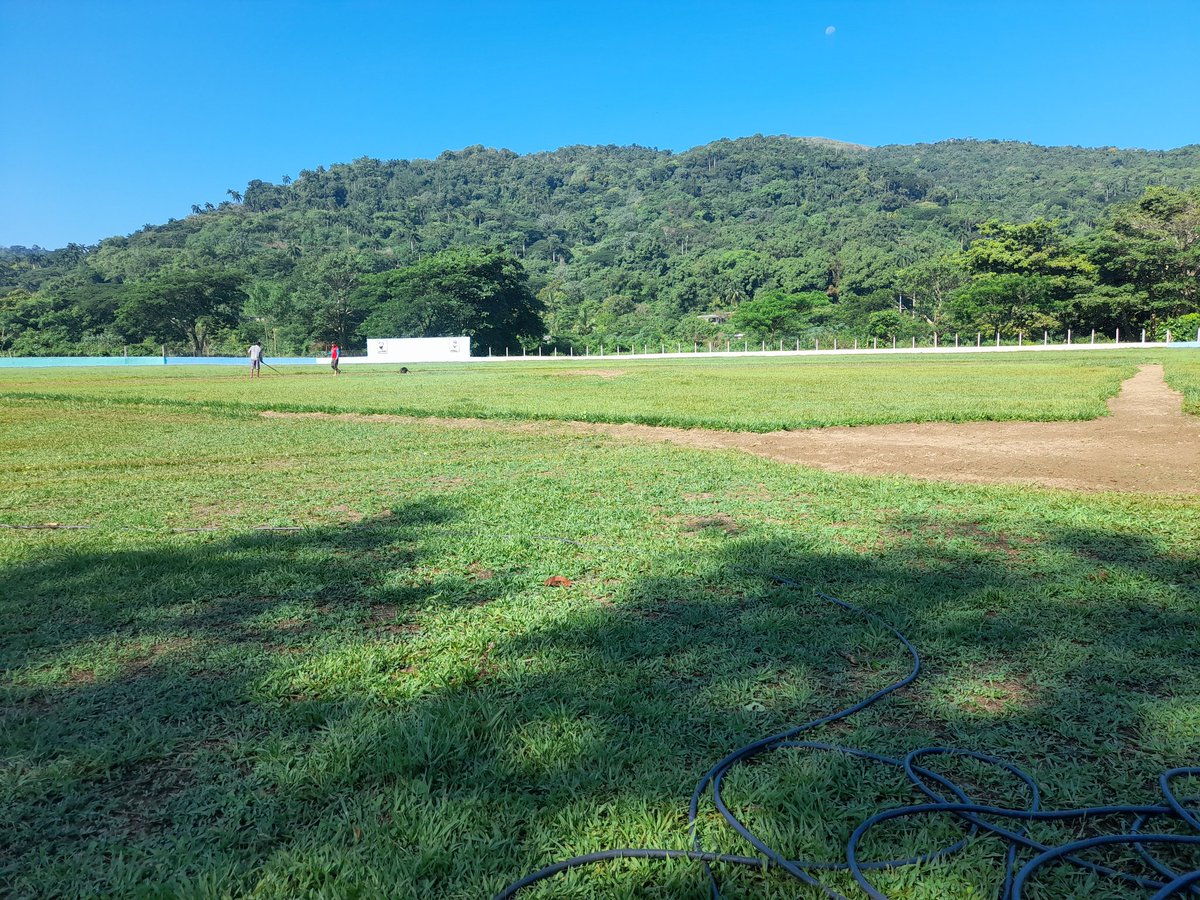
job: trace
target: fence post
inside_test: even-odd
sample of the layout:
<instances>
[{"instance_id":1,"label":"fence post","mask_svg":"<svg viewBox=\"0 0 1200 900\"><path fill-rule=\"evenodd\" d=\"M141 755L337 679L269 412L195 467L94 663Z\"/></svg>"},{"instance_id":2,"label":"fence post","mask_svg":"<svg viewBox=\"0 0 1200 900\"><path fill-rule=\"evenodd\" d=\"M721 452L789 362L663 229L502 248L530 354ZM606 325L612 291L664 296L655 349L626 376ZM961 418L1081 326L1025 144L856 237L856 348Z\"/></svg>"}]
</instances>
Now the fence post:
<instances>
[{"instance_id":1,"label":"fence post","mask_svg":"<svg viewBox=\"0 0 1200 900\"><path fill-rule=\"evenodd\" d=\"M915 335L912 339L912 349L915 349L916 345L916 340Z\"/></svg>"},{"instance_id":2,"label":"fence post","mask_svg":"<svg viewBox=\"0 0 1200 900\"><path fill-rule=\"evenodd\" d=\"M833 341L833 349L836 351L838 348L838 344L836 336Z\"/></svg>"},{"instance_id":3,"label":"fence post","mask_svg":"<svg viewBox=\"0 0 1200 900\"><path fill-rule=\"evenodd\" d=\"M1141 334L1141 343L1144 344L1146 343L1146 333L1145 329L1142 329Z\"/></svg>"},{"instance_id":4,"label":"fence post","mask_svg":"<svg viewBox=\"0 0 1200 900\"><path fill-rule=\"evenodd\" d=\"M873 338L873 349L877 350L877 338Z\"/></svg>"},{"instance_id":5,"label":"fence post","mask_svg":"<svg viewBox=\"0 0 1200 900\"><path fill-rule=\"evenodd\" d=\"M1023 331L1019 331L1018 338L1018 345L1019 347L1023 346Z\"/></svg>"},{"instance_id":6,"label":"fence post","mask_svg":"<svg viewBox=\"0 0 1200 900\"><path fill-rule=\"evenodd\" d=\"M958 348L959 346L959 333L955 333L955 347Z\"/></svg>"},{"instance_id":7,"label":"fence post","mask_svg":"<svg viewBox=\"0 0 1200 900\"><path fill-rule=\"evenodd\" d=\"M1095 341L1095 330L1094 327L1091 331L1091 339L1090 343L1094 345Z\"/></svg>"},{"instance_id":8,"label":"fence post","mask_svg":"<svg viewBox=\"0 0 1200 900\"><path fill-rule=\"evenodd\" d=\"M815 338L815 343L814 350L819 351L819 338Z\"/></svg>"},{"instance_id":9,"label":"fence post","mask_svg":"<svg viewBox=\"0 0 1200 900\"><path fill-rule=\"evenodd\" d=\"M1044 332L1044 345L1048 345L1048 330L1047 330L1045 331Z\"/></svg>"},{"instance_id":10,"label":"fence post","mask_svg":"<svg viewBox=\"0 0 1200 900\"><path fill-rule=\"evenodd\" d=\"M1067 333L1067 337L1066 342L1068 346L1071 345L1072 331L1069 327Z\"/></svg>"},{"instance_id":11,"label":"fence post","mask_svg":"<svg viewBox=\"0 0 1200 900\"><path fill-rule=\"evenodd\" d=\"M977 348L981 347L981 332L977 332Z\"/></svg>"},{"instance_id":12,"label":"fence post","mask_svg":"<svg viewBox=\"0 0 1200 900\"><path fill-rule=\"evenodd\" d=\"M897 347L897 340L895 335L893 335L892 344L892 348L894 351Z\"/></svg>"},{"instance_id":13,"label":"fence post","mask_svg":"<svg viewBox=\"0 0 1200 900\"><path fill-rule=\"evenodd\" d=\"M1115 344L1118 345L1120 344L1120 330L1118 327L1115 331Z\"/></svg>"},{"instance_id":14,"label":"fence post","mask_svg":"<svg viewBox=\"0 0 1200 900\"><path fill-rule=\"evenodd\" d=\"M1165 342L1166 344L1170 344L1171 340L1171 333L1169 329L1166 332L1166 338Z\"/></svg>"},{"instance_id":15,"label":"fence post","mask_svg":"<svg viewBox=\"0 0 1200 900\"><path fill-rule=\"evenodd\" d=\"M1000 345L1000 333L997 329L996 336L996 346L999 347Z\"/></svg>"}]
</instances>

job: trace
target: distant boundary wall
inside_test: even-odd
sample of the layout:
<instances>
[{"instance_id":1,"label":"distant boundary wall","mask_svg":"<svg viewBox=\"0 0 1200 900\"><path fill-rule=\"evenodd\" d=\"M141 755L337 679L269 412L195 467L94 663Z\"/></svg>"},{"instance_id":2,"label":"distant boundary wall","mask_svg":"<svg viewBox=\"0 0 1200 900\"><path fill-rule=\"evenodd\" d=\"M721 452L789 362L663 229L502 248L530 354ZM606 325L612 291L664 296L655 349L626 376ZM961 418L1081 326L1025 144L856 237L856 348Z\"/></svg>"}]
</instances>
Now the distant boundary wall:
<instances>
[{"instance_id":1,"label":"distant boundary wall","mask_svg":"<svg viewBox=\"0 0 1200 900\"><path fill-rule=\"evenodd\" d=\"M601 348L600 352L587 351L583 354L539 354L476 356L462 359L462 363L484 363L577 360L692 359L705 358L848 356L976 354L1022 352L1095 351L1165 349L1200 349L1200 341L1046 344L918 347L904 346L880 348L841 347L820 349L709 349L702 344L692 351L662 352L638 352L638 348ZM0 369L59 367L99 367L240 366L249 369L249 360L243 357L183 357L142 356L138 357L0 357ZM263 361L269 366L329 366L329 357L268 357ZM342 365L397 365L402 361L360 357L343 357L339 360Z\"/></svg>"},{"instance_id":2,"label":"distant boundary wall","mask_svg":"<svg viewBox=\"0 0 1200 900\"><path fill-rule=\"evenodd\" d=\"M0 368L55 367L140 367L196 365L243 366L249 369L249 359L244 357L213 357L116 356L108 357L0 357ZM280 357L267 360L271 365L298 365L329 364L328 358L290 358ZM341 362L350 362L344 357Z\"/></svg>"}]
</instances>

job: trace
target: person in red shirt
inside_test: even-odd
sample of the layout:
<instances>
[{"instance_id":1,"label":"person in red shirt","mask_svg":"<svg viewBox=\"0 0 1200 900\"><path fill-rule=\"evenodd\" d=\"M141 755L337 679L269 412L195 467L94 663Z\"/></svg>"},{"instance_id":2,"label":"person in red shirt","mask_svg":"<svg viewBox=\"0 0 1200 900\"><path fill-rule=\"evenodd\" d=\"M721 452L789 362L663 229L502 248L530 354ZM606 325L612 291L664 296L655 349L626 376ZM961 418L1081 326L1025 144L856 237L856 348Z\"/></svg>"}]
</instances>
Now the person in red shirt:
<instances>
[{"instance_id":1,"label":"person in red shirt","mask_svg":"<svg viewBox=\"0 0 1200 900\"><path fill-rule=\"evenodd\" d=\"M331 349L331 367L334 375L340 374L339 364L340 358L340 350L337 344L333 343Z\"/></svg>"}]
</instances>

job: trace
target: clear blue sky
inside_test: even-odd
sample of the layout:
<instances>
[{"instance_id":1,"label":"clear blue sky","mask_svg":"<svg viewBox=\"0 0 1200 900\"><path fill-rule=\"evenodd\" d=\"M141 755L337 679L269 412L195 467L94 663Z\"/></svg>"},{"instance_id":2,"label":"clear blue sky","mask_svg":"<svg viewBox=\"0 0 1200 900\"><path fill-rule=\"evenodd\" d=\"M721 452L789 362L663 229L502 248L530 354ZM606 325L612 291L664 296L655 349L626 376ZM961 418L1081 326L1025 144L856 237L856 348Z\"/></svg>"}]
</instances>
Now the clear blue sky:
<instances>
[{"instance_id":1,"label":"clear blue sky","mask_svg":"<svg viewBox=\"0 0 1200 900\"><path fill-rule=\"evenodd\" d=\"M305 2L0 0L0 97L0 245L87 243L188 214L193 203L220 202L228 189L358 157L425 158L476 143L527 153L572 144L636 144L680 151L715 139L760 133L822 136L871 145L973 137L1064 144L1164 149L1200 142L1200 0L927 0L868 0L559 2L400 2Z\"/></svg>"}]
</instances>

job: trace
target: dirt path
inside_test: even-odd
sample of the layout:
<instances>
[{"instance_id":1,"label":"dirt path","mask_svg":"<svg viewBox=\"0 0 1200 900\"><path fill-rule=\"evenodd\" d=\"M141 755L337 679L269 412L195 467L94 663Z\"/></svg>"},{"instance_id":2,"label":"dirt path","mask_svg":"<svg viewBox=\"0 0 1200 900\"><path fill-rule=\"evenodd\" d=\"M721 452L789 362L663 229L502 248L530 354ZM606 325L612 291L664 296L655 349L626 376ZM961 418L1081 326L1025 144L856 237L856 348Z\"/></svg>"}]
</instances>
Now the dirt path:
<instances>
[{"instance_id":1,"label":"dirt path","mask_svg":"<svg viewBox=\"0 0 1200 900\"><path fill-rule=\"evenodd\" d=\"M959 482L1028 484L1084 491L1108 491L1200 495L1200 419L1182 413L1182 396L1165 385L1161 366L1148 365L1123 384L1120 395L1109 401L1110 416L1087 422L1006 422L906 424L828 428L760 434L677 429L648 426L562 423L572 431L607 434L620 439L666 442L705 449L734 449L773 459L838 472L905 475L922 479ZM404 417L344 415L335 418L410 421ZM434 420L453 426L481 427L479 420ZM537 430L555 430L555 425L536 423ZM493 427L512 428L511 424L495 422ZM265 413L268 417L299 414Z\"/></svg>"}]
</instances>

